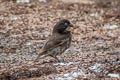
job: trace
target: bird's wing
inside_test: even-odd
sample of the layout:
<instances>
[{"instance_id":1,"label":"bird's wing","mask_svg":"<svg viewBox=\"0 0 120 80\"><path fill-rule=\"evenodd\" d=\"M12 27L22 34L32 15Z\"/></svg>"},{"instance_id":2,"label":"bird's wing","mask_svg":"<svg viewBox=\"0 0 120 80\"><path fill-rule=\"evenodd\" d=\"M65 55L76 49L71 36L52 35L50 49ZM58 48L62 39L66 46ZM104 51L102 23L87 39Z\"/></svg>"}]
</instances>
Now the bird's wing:
<instances>
[{"instance_id":1,"label":"bird's wing","mask_svg":"<svg viewBox=\"0 0 120 80\"><path fill-rule=\"evenodd\" d=\"M69 38L58 38L50 37L52 38L48 38L50 39L48 40L40 51L40 52L35 61L37 61L41 55L42 56L44 57L47 56L47 51L48 51L57 47L67 42Z\"/></svg>"},{"instance_id":2,"label":"bird's wing","mask_svg":"<svg viewBox=\"0 0 120 80\"><path fill-rule=\"evenodd\" d=\"M45 51L48 51L49 50L57 47L67 42L69 38L65 38L59 39L60 38L56 39L51 39L47 41L43 47L44 52Z\"/></svg>"}]
</instances>

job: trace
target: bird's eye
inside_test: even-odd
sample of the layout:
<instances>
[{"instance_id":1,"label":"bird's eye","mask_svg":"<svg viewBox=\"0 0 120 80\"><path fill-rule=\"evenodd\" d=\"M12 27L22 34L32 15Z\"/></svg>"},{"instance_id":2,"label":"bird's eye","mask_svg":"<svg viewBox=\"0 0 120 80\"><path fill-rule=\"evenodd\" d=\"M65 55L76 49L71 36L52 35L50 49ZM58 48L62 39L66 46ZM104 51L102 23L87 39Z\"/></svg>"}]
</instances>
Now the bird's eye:
<instances>
[{"instance_id":1,"label":"bird's eye","mask_svg":"<svg viewBox=\"0 0 120 80\"><path fill-rule=\"evenodd\" d=\"M67 24L69 23L65 23L65 26L69 25Z\"/></svg>"}]
</instances>

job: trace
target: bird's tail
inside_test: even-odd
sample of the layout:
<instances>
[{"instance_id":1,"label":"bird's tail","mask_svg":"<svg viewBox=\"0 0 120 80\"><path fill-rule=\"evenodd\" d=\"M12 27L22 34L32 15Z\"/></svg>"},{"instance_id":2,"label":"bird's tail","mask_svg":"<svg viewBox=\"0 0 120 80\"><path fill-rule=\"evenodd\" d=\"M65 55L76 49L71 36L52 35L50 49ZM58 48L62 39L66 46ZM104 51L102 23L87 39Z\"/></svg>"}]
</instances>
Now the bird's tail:
<instances>
[{"instance_id":1,"label":"bird's tail","mask_svg":"<svg viewBox=\"0 0 120 80\"><path fill-rule=\"evenodd\" d=\"M47 56L46 53L46 51L42 51L42 49L39 54L35 60L33 61L38 61L40 59L38 58L43 58Z\"/></svg>"}]
</instances>

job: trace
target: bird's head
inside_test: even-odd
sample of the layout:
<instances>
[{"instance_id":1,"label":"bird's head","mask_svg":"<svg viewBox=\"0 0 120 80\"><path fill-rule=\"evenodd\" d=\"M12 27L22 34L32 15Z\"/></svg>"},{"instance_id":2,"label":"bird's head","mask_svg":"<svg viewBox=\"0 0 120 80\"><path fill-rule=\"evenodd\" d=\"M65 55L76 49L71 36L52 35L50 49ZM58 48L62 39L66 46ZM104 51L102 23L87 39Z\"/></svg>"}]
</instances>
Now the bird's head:
<instances>
[{"instance_id":1,"label":"bird's head","mask_svg":"<svg viewBox=\"0 0 120 80\"><path fill-rule=\"evenodd\" d=\"M57 32L61 34L66 34L72 32L74 28L73 24L69 21L65 19L62 19L64 20L60 20L55 26L54 25L53 32Z\"/></svg>"}]
</instances>

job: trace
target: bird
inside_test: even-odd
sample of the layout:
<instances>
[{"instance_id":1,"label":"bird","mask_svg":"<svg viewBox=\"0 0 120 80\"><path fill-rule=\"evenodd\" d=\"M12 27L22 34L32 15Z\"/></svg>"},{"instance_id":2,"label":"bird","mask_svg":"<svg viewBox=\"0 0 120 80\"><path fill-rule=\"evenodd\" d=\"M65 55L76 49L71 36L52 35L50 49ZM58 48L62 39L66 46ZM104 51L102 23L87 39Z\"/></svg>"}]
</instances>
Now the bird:
<instances>
[{"instance_id":1,"label":"bird","mask_svg":"<svg viewBox=\"0 0 120 80\"><path fill-rule=\"evenodd\" d=\"M72 23L68 20L67 19L63 19L59 21L58 21L53 28L52 34L48 39L40 51L36 59L34 60L37 61L40 59L38 58L43 58L49 56L50 56L58 60L59 61L58 57L57 56L61 55L63 53L70 47L71 43L72 36L72 32L75 28Z\"/></svg>"}]
</instances>

